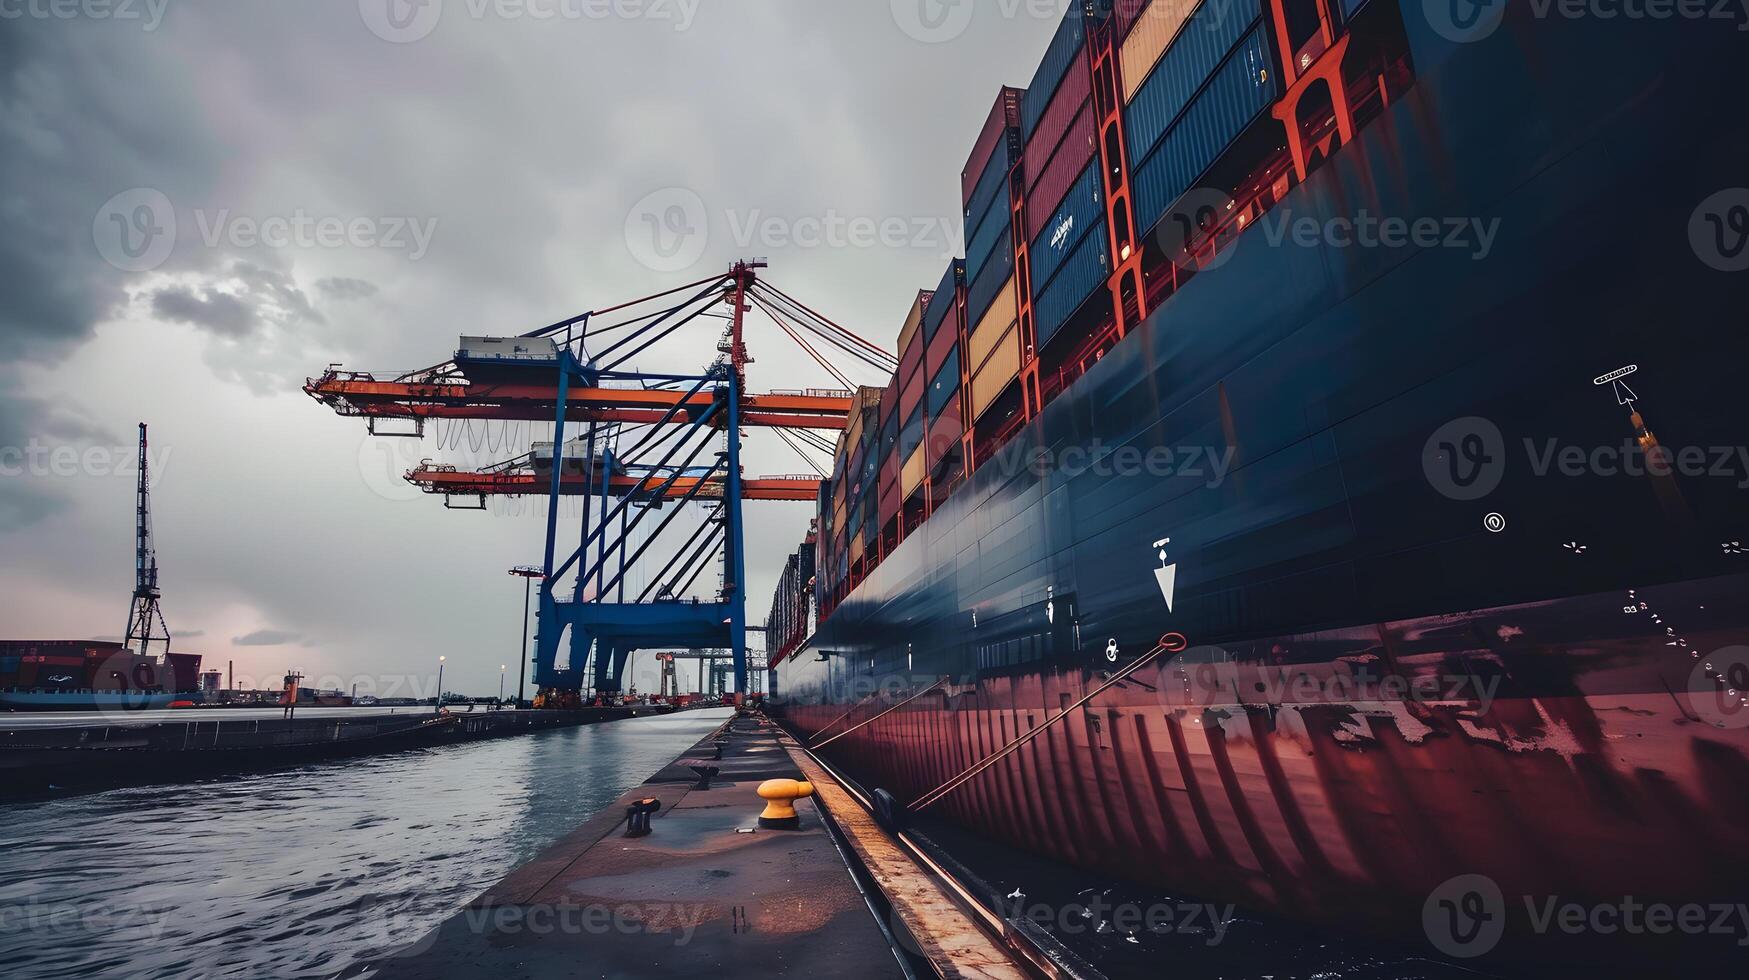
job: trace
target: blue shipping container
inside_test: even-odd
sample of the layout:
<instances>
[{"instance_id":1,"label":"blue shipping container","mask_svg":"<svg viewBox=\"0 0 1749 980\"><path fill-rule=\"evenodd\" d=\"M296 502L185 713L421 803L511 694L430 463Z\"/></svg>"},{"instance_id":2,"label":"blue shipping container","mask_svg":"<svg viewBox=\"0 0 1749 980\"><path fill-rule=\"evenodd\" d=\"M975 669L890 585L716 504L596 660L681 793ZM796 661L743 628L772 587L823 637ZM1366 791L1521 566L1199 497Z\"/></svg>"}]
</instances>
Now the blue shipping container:
<instances>
[{"instance_id":1,"label":"blue shipping container","mask_svg":"<svg viewBox=\"0 0 1749 980\"><path fill-rule=\"evenodd\" d=\"M1007 198L994 202L989 212L979 216L977 225L967 224L966 276L968 283L975 283L999 242L1006 238L1011 244L1012 237L1003 233L1010 231L1012 213ZM1012 252L1012 244L1007 251Z\"/></svg>"},{"instance_id":2,"label":"blue shipping container","mask_svg":"<svg viewBox=\"0 0 1749 980\"><path fill-rule=\"evenodd\" d=\"M1244 41L1162 139L1152 155L1136 168L1132 182L1138 227L1150 232L1170 207L1277 98L1276 73L1269 70L1268 50L1262 30L1256 30Z\"/></svg>"},{"instance_id":3,"label":"blue shipping container","mask_svg":"<svg viewBox=\"0 0 1749 980\"><path fill-rule=\"evenodd\" d=\"M1022 98L1021 113L1023 145L1031 142L1034 131L1070 67L1087 46L1085 4L1078 0L1068 10Z\"/></svg>"},{"instance_id":4,"label":"blue shipping container","mask_svg":"<svg viewBox=\"0 0 1749 980\"><path fill-rule=\"evenodd\" d=\"M1096 156L1066 195L1038 237L1031 243L1030 252L1034 281L1048 283L1092 227L1103 218L1103 207L1100 159Z\"/></svg>"},{"instance_id":5,"label":"blue shipping container","mask_svg":"<svg viewBox=\"0 0 1749 980\"><path fill-rule=\"evenodd\" d=\"M929 417L933 420L939 418L948 403L959 390L959 353L956 347L950 354L933 380L926 397Z\"/></svg>"},{"instance_id":6,"label":"blue shipping container","mask_svg":"<svg viewBox=\"0 0 1749 980\"><path fill-rule=\"evenodd\" d=\"M1144 160L1227 56L1257 24L1260 16L1255 0L1237 0L1237 6L1228 7L1228 0L1205 0L1192 15L1125 110L1125 128L1130 160Z\"/></svg>"},{"instance_id":7,"label":"blue shipping container","mask_svg":"<svg viewBox=\"0 0 1749 980\"><path fill-rule=\"evenodd\" d=\"M924 333L926 340L933 339L953 309L957 300L957 288L964 282L965 270L964 259L954 259L950 263L932 297L924 317Z\"/></svg>"},{"instance_id":8,"label":"blue shipping container","mask_svg":"<svg viewBox=\"0 0 1749 980\"><path fill-rule=\"evenodd\" d=\"M901 462L909 460L912 454L923 441L925 434L925 423L924 406L920 403L913 411L912 415L906 422L900 433L899 442L900 457Z\"/></svg>"},{"instance_id":9,"label":"blue shipping container","mask_svg":"<svg viewBox=\"0 0 1749 980\"><path fill-rule=\"evenodd\" d=\"M965 210L965 221L969 237L995 201L1000 200L1003 207L1008 207L1008 177L1015 161L1013 148L1005 138L991 158L973 191Z\"/></svg>"},{"instance_id":10,"label":"blue shipping container","mask_svg":"<svg viewBox=\"0 0 1749 980\"><path fill-rule=\"evenodd\" d=\"M1102 219L1062 265L1055 277L1041 290L1035 290L1034 309L1038 347L1042 348L1091 296L1102 292L1108 276L1109 268L1104 222Z\"/></svg>"},{"instance_id":11,"label":"blue shipping container","mask_svg":"<svg viewBox=\"0 0 1749 980\"><path fill-rule=\"evenodd\" d=\"M1006 229L997 242L979 275L968 288L967 331L973 330L993 303L1001 288L1011 277L1013 270L1013 238L1012 229Z\"/></svg>"}]
</instances>

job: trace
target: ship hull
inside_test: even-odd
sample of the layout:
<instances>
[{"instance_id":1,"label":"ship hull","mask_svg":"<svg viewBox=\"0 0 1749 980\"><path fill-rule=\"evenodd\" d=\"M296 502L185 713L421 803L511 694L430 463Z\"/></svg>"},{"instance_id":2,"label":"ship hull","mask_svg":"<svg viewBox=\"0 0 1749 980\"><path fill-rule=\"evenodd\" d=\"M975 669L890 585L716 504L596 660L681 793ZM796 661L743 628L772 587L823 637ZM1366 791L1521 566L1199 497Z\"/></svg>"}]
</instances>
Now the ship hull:
<instances>
[{"instance_id":1,"label":"ship hull","mask_svg":"<svg viewBox=\"0 0 1749 980\"><path fill-rule=\"evenodd\" d=\"M1489 40L1455 45L1433 35L1407 5L1416 87L1238 240L1219 268L1201 273L987 461L823 620L808 645L775 668L773 712L835 759L862 782L913 801L1060 713L1172 633L1189 649L1164 653L935 805L938 813L1031 852L1308 919L1416 923L1432 890L1458 875L1487 874L1509 895L1692 901L1742 897L1749 865L1749 717L1716 676L1749 670L1749 559L1744 558L1747 418L1738 375L1748 361L1749 273L1719 272L1693 236L1703 201L1740 183L1749 125L1714 93L1741 90L1746 66L1730 26L1541 21L1514 5ZM1301 247L1269 221L1367 215L1495 229L1485 247ZM1706 465L1647 472L1636 410L1667 452L1696 451ZM1631 401L1596 378L1632 364Z\"/></svg>"},{"instance_id":2,"label":"ship hull","mask_svg":"<svg viewBox=\"0 0 1749 980\"><path fill-rule=\"evenodd\" d=\"M189 699L189 695L142 692L110 692L92 691L70 692L38 691L0 691L0 710L25 711L136 711L165 709L176 701Z\"/></svg>"}]
</instances>

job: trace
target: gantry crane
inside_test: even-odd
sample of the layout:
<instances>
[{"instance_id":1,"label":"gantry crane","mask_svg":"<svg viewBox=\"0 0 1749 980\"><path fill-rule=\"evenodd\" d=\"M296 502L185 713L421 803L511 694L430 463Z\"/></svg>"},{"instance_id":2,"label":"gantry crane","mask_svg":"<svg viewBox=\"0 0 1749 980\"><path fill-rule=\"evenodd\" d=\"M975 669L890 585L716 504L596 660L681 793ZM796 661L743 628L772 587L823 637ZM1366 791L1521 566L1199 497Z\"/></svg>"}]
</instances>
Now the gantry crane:
<instances>
[{"instance_id":1,"label":"gantry crane","mask_svg":"<svg viewBox=\"0 0 1749 980\"><path fill-rule=\"evenodd\" d=\"M517 338L464 338L452 361L385 380L333 366L305 386L306 393L343 416L365 418L373 435L422 437L427 420L553 421L552 440L515 459L470 472L428 461L406 476L417 486L446 499L545 492L548 497L535 659L539 706L577 705L586 686L605 694L619 691L629 655L640 649L728 649L736 693L748 692L743 500L816 500L819 477L743 478L740 435L745 427L771 428L793 446L824 443L813 430L843 429L851 408L851 390L805 390L753 395L746 392L745 315L758 308L847 389L854 387L802 334L806 333L886 375L897 367L892 356L844 329L760 278L763 260L737 263L722 275L568 319ZM696 374L653 374L636 370L629 362L702 317L728 321L712 363ZM627 596L627 576L673 524L687 502L709 505L708 515L637 595ZM566 556L559 545L559 499L580 497L583 511L577 547ZM720 552L723 582L714 603L682 598ZM632 534L654 513L668 511L636 547ZM560 667L558 654L569 636L569 662ZM571 425L582 428L581 437L566 440ZM568 597L559 583L575 574ZM610 313L625 319L601 327Z\"/></svg>"}]
</instances>

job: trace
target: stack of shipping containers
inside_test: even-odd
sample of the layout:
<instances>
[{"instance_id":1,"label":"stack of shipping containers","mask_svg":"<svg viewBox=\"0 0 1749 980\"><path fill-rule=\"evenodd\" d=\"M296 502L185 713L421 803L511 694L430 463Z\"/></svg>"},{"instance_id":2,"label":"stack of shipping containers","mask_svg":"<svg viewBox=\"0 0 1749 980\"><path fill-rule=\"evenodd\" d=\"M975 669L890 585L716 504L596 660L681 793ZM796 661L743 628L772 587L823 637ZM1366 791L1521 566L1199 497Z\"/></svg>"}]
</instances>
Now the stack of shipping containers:
<instances>
[{"instance_id":1,"label":"stack of shipping containers","mask_svg":"<svg viewBox=\"0 0 1749 980\"><path fill-rule=\"evenodd\" d=\"M884 391L863 388L820 505L818 614L824 616L1012 433L1066 387L1196 268L1217 235L1235 235L1304 175L1306 151L1288 167L1288 144L1334 150L1328 104L1308 136L1283 88L1331 49L1343 57L1354 18L1372 16L1368 54L1356 57L1352 93L1339 65L1333 74L1350 104L1383 103L1410 78L1396 12L1362 11L1362 0L1284 0L1289 23L1278 31L1258 0L1078 0L1060 22L1027 89L1001 88L961 175L966 258L951 263L934 291L919 293L900 334L897 373ZM1175 212L1200 187L1237 199L1227 215L1196 214L1180 235L1156 234L1184 218ZM1140 244L1146 305L1116 287L1114 266L1132 260L1131 241ZM1168 255L1167 241L1192 244Z\"/></svg>"},{"instance_id":2,"label":"stack of shipping containers","mask_svg":"<svg viewBox=\"0 0 1749 980\"><path fill-rule=\"evenodd\" d=\"M967 333L962 366L961 418L973 428L1000 426L1002 419L983 423L997 397L1018 381L1021 359L1015 267L1014 184L1023 149L1021 108L1025 92L1003 87L962 174L962 194L964 203L968 290L964 321ZM961 466L968 471L974 461L962 450Z\"/></svg>"},{"instance_id":3,"label":"stack of shipping containers","mask_svg":"<svg viewBox=\"0 0 1749 980\"><path fill-rule=\"evenodd\" d=\"M1082 7L1073 6L1061 22L1023 100L1023 134L1025 141L1026 217L1035 357L1060 336L1063 325L1104 286L1110 267L1100 188L1101 169L1092 96L1089 33L1098 20Z\"/></svg>"},{"instance_id":4,"label":"stack of shipping containers","mask_svg":"<svg viewBox=\"0 0 1749 980\"><path fill-rule=\"evenodd\" d=\"M811 635L816 624L813 608L817 556L821 551L815 533L810 533L802 546L788 558L766 622L767 647L774 663L800 647Z\"/></svg>"}]
</instances>

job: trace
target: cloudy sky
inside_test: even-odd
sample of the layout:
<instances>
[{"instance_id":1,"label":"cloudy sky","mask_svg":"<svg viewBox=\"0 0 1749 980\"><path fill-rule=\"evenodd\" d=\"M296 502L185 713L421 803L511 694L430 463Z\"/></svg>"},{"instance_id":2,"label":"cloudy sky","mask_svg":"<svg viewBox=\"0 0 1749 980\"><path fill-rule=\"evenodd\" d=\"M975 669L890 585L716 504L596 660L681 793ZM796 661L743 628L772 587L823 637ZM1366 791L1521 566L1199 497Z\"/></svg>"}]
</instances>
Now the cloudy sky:
<instances>
[{"instance_id":1,"label":"cloudy sky","mask_svg":"<svg viewBox=\"0 0 1749 980\"><path fill-rule=\"evenodd\" d=\"M718 272L737 256L769 256L773 283L889 348L916 289L933 286L958 239L959 172L999 84L1025 84L1061 13L1061 0L993 0L970 7L920 0L0 0L0 638L98 638L122 633L131 586L132 446L138 421L151 423L157 472L154 508L167 616L180 648L264 678L291 666L344 682L426 675L447 654L452 687L490 694L519 640L522 587L505 569L538 561L543 520L532 501L464 515L407 489L397 474L423 457L480 462L469 446L507 433L451 432L446 443L375 440L306 399L299 386L332 362L384 374L447 360L460 334L511 334ZM762 621L784 552L800 542L810 513L804 504L757 504L750 512L751 620ZM830 385L830 379L769 326L752 334L754 389ZM807 470L774 436L754 431L747 446L749 475ZM710 357L715 338L706 332L639 367L689 370ZM885 243L851 235L851 218L910 229Z\"/></svg>"}]
</instances>

